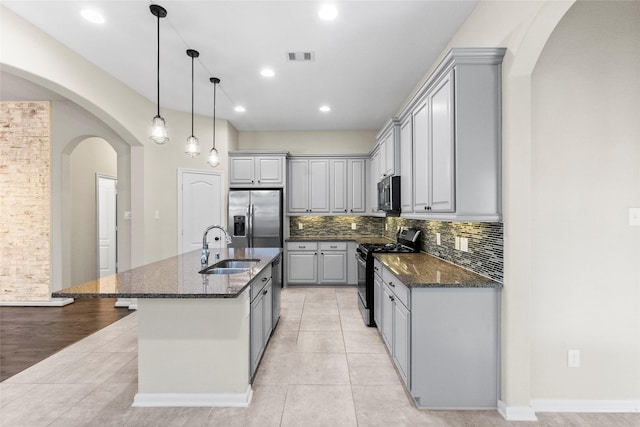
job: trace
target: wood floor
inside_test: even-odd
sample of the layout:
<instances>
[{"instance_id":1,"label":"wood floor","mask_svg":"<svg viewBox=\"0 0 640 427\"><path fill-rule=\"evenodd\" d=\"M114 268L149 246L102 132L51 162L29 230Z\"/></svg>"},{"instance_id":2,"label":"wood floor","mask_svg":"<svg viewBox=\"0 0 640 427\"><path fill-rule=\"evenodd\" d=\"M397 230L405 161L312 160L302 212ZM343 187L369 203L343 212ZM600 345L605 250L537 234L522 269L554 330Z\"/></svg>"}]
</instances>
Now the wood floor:
<instances>
[{"instance_id":1,"label":"wood floor","mask_svg":"<svg viewBox=\"0 0 640 427\"><path fill-rule=\"evenodd\" d=\"M74 303L63 307L0 307L0 382L16 374L59 351L131 313L128 308L114 308L115 299L76 299Z\"/></svg>"}]
</instances>

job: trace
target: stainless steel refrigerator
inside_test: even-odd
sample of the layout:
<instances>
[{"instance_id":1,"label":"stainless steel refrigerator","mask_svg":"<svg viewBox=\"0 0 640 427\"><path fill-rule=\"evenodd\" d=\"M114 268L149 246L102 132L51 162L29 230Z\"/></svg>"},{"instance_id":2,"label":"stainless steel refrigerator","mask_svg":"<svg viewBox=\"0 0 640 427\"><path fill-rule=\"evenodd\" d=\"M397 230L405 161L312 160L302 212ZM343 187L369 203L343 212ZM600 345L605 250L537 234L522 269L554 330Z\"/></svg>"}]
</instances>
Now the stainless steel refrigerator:
<instances>
[{"instance_id":1,"label":"stainless steel refrigerator","mask_svg":"<svg viewBox=\"0 0 640 427\"><path fill-rule=\"evenodd\" d=\"M228 197L228 224L232 242L227 246L236 248L251 247L282 247L282 226L283 222L282 207L282 190L230 190Z\"/></svg>"}]
</instances>

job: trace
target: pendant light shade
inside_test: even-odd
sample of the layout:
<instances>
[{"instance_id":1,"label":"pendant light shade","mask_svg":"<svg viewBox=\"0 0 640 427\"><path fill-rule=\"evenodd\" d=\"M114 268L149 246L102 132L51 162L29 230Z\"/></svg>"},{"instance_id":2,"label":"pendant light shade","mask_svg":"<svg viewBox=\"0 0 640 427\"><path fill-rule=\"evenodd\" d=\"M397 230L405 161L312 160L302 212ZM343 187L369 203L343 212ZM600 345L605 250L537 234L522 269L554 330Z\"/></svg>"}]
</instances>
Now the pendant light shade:
<instances>
[{"instance_id":1,"label":"pendant light shade","mask_svg":"<svg viewBox=\"0 0 640 427\"><path fill-rule=\"evenodd\" d=\"M163 18L167 16L167 10L158 5L153 4L149 6L151 12L157 19L157 114L153 119L150 139L151 139L158 144L165 144L169 139L165 120L160 115L160 82L159 78L160 66L160 18Z\"/></svg>"},{"instance_id":2,"label":"pendant light shade","mask_svg":"<svg viewBox=\"0 0 640 427\"><path fill-rule=\"evenodd\" d=\"M199 57L199 52L189 48L186 52L189 57L191 57L191 125L191 135L187 139L185 146L185 153L193 158L200 155L200 151L199 140L194 135L194 59Z\"/></svg>"},{"instance_id":3,"label":"pendant light shade","mask_svg":"<svg viewBox=\"0 0 640 427\"><path fill-rule=\"evenodd\" d=\"M215 77L211 77L210 80L214 85L214 91L213 114L213 130L212 145L207 162L211 167L215 167L219 165L219 154L215 147L216 135L216 86L220 83L220 79Z\"/></svg>"}]
</instances>

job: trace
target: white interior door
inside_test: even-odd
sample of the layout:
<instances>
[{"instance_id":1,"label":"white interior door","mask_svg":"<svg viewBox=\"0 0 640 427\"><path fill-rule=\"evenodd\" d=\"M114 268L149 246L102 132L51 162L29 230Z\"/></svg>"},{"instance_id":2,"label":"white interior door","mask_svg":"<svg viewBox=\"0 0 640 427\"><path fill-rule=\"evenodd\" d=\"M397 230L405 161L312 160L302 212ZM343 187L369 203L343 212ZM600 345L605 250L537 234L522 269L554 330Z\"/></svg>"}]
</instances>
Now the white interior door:
<instances>
[{"instance_id":1,"label":"white interior door","mask_svg":"<svg viewBox=\"0 0 640 427\"><path fill-rule=\"evenodd\" d=\"M116 221L117 191L117 179L112 177L96 175L98 193L97 200L98 225L97 229L98 239L98 276L103 277L117 273L117 225Z\"/></svg>"},{"instance_id":2,"label":"white interior door","mask_svg":"<svg viewBox=\"0 0 640 427\"><path fill-rule=\"evenodd\" d=\"M220 225L225 227L223 188L222 174L217 172L198 171L179 169L178 201L179 211L178 220L179 244L178 253L183 253L197 249L201 249L203 232L210 225ZM212 230L209 234L209 248L224 247L226 244L224 239L220 238L221 234L220 230Z\"/></svg>"}]
</instances>

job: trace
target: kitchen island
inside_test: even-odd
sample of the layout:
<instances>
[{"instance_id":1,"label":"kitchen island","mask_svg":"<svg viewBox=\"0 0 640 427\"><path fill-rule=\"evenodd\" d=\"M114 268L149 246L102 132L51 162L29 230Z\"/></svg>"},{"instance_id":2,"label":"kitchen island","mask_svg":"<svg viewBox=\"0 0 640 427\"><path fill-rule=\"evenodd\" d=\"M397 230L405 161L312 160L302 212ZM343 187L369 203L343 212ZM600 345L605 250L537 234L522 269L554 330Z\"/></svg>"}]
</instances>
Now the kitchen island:
<instances>
[{"instance_id":1,"label":"kitchen island","mask_svg":"<svg viewBox=\"0 0 640 427\"><path fill-rule=\"evenodd\" d=\"M234 274L200 274L200 250L194 251L52 293L52 297L91 298L138 298L138 390L132 406L248 406L252 395L251 380L256 358L261 355L271 330L252 317L253 300L257 300L271 288L271 264L283 251L279 248L217 249L210 259L210 265L217 262L215 253L219 253L221 260L257 260L251 267ZM253 325L259 325L261 329L257 335Z\"/></svg>"}]
</instances>

